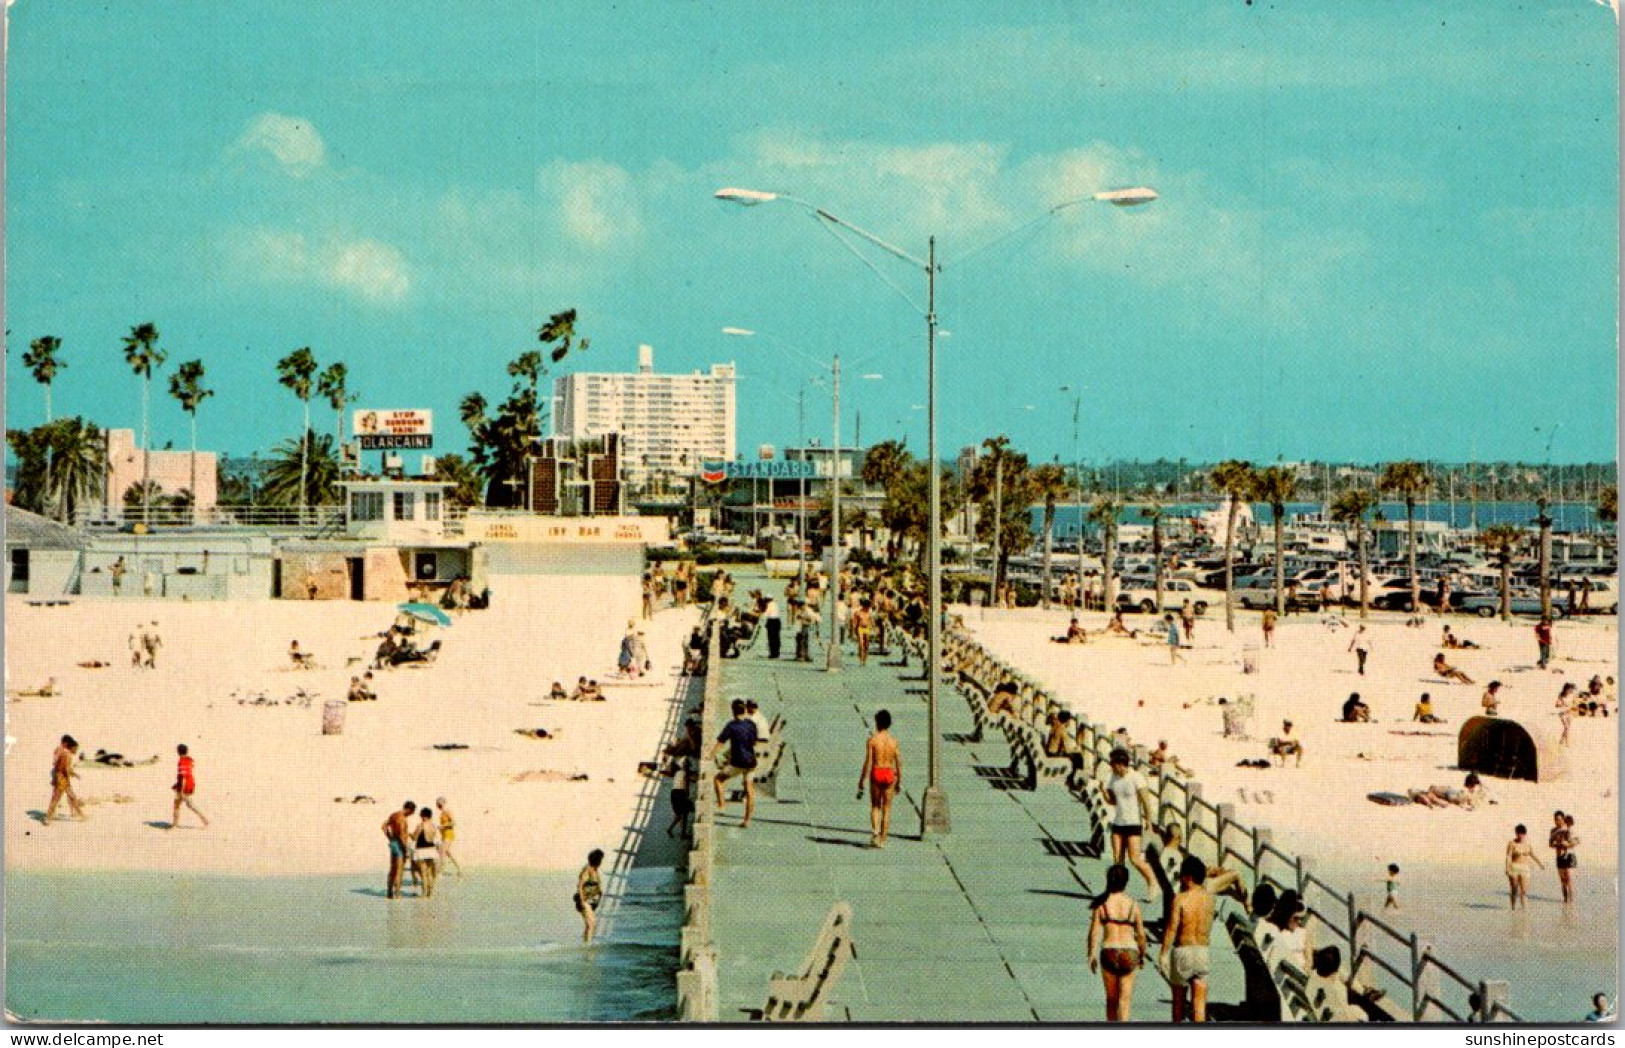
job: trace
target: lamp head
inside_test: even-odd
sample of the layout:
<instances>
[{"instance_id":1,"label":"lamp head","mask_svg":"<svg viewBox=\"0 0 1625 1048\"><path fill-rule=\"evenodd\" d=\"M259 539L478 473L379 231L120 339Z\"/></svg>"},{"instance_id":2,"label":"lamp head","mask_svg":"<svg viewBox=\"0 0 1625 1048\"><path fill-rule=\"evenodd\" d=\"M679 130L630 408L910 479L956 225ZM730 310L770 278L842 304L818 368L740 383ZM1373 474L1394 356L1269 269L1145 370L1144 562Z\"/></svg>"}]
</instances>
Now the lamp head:
<instances>
[{"instance_id":1,"label":"lamp head","mask_svg":"<svg viewBox=\"0 0 1625 1048\"><path fill-rule=\"evenodd\" d=\"M1094 195L1095 200L1112 204L1119 207L1128 207L1144 205L1158 199L1158 192L1148 187L1141 186L1100 192Z\"/></svg>"},{"instance_id":2,"label":"lamp head","mask_svg":"<svg viewBox=\"0 0 1625 1048\"><path fill-rule=\"evenodd\" d=\"M739 204L743 206L752 206L777 199L778 195L774 193L733 187L723 187L713 195L717 199Z\"/></svg>"}]
</instances>

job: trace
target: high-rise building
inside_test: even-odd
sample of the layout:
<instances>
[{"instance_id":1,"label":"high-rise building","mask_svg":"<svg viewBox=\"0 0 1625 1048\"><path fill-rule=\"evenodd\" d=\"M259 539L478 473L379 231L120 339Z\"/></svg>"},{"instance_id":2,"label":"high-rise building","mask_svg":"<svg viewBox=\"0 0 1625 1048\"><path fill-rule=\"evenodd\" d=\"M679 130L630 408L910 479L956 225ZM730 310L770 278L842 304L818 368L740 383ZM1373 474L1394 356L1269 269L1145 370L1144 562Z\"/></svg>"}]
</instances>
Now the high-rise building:
<instances>
[{"instance_id":1,"label":"high-rise building","mask_svg":"<svg viewBox=\"0 0 1625 1048\"><path fill-rule=\"evenodd\" d=\"M576 441L620 433L624 443L621 460L622 476L639 486L658 476L685 482L696 475L701 461L733 459L736 453L735 365L714 363L708 373L658 374L654 371L652 346L640 344L637 373L574 373L555 379L554 435Z\"/></svg>"}]
</instances>

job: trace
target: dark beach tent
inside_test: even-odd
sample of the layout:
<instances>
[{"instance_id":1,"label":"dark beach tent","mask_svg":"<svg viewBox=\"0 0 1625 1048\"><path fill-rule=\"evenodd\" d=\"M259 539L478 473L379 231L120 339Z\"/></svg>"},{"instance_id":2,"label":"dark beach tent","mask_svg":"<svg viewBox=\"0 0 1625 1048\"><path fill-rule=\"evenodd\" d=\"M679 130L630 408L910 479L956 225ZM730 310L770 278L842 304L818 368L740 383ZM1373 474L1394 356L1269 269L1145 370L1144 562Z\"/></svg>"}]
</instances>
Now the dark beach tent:
<instances>
[{"instance_id":1,"label":"dark beach tent","mask_svg":"<svg viewBox=\"0 0 1625 1048\"><path fill-rule=\"evenodd\" d=\"M1474 717L1465 722L1458 738L1458 765L1461 770L1501 778L1543 782L1567 778L1567 761L1557 733L1537 724L1530 724L1499 717Z\"/></svg>"}]
</instances>

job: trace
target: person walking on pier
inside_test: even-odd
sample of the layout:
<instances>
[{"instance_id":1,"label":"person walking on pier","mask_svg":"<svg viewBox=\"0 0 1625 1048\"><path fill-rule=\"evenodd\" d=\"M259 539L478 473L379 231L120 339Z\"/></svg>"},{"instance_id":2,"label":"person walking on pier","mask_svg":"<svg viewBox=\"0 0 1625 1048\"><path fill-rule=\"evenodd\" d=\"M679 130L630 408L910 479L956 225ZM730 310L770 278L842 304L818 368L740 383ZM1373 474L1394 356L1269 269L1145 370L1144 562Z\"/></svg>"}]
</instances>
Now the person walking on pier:
<instances>
[{"instance_id":1,"label":"person walking on pier","mask_svg":"<svg viewBox=\"0 0 1625 1048\"><path fill-rule=\"evenodd\" d=\"M1130 863L1140 872L1147 885L1147 901L1154 899L1159 891L1153 870L1141 854L1142 827L1149 822L1154 803L1149 785L1140 773L1131 769L1131 759L1127 749L1112 749L1109 759L1111 778L1100 785L1107 803L1112 808L1111 842L1114 863Z\"/></svg>"},{"instance_id":2,"label":"person walking on pier","mask_svg":"<svg viewBox=\"0 0 1625 1048\"><path fill-rule=\"evenodd\" d=\"M1094 905L1088 936L1087 949L1091 971L1100 971L1106 998L1106 1019L1112 1022L1129 1022L1136 974L1144 966L1146 955L1146 934L1140 907L1126 892L1129 876L1127 867L1118 862L1107 870L1105 891Z\"/></svg>"},{"instance_id":3,"label":"person walking on pier","mask_svg":"<svg viewBox=\"0 0 1625 1048\"><path fill-rule=\"evenodd\" d=\"M748 718L746 702L736 698L730 707L734 718L724 726L715 743L713 755L720 755L726 745L728 754L727 762L715 775L714 784L718 814L726 810L724 786L732 777L742 777L744 788L744 816L740 828L748 828L754 809L754 773L757 763L755 748L758 734L756 724Z\"/></svg>"},{"instance_id":4,"label":"person walking on pier","mask_svg":"<svg viewBox=\"0 0 1625 1048\"><path fill-rule=\"evenodd\" d=\"M901 767L900 751L896 740L889 730L893 721L889 711L882 709L875 714L875 731L868 739L857 792L858 800L863 797L865 782L869 787L871 834L869 846L873 848L884 848L889 832L890 812L893 801L900 789Z\"/></svg>"},{"instance_id":5,"label":"person walking on pier","mask_svg":"<svg viewBox=\"0 0 1625 1048\"><path fill-rule=\"evenodd\" d=\"M1173 900L1169 921L1163 936L1159 962L1165 964L1172 992L1172 1022L1177 1023L1187 1020L1199 1023L1206 1021L1207 984L1210 971L1209 943L1214 913L1214 898L1204 885L1208 868L1200 858L1187 854L1179 869L1180 890Z\"/></svg>"}]
</instances>

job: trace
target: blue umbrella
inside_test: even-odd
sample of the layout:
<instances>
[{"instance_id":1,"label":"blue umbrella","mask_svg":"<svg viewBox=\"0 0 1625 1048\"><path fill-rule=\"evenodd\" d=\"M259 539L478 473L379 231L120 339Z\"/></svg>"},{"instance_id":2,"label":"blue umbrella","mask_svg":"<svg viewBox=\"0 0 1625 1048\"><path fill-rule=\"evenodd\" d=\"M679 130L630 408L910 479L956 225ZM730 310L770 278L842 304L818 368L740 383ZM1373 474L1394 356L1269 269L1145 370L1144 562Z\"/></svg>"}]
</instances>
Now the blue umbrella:
<instances>
[{"instance_id":1,"label":"blue umbrella","mask_svg":"<svg viewBox=\"0 0 1625 1048\"><path fill-rule=\"evenodd\" d=\"M452 623L450 616L443 610L435 605L418 602L409 602L398 605L398 610L420 620L448 628Z\"/></svg>"}]
</instances>

